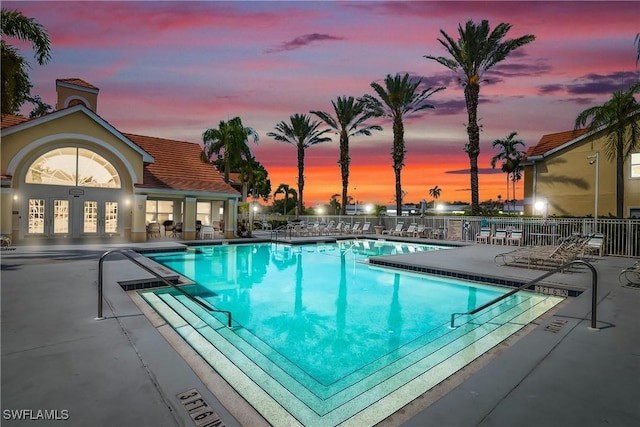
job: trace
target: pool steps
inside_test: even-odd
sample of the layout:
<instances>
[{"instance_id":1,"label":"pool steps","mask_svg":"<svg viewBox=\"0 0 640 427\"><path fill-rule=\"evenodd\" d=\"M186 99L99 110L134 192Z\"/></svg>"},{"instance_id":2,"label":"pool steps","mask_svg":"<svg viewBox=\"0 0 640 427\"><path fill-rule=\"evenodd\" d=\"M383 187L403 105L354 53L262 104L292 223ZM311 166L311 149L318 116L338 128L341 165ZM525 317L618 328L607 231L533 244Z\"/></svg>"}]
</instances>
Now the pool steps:
<instances>
[{"instance_id":1,"label":"pool steps","mask_svg":"<svg viewBox=\"0 0 640 427\"><path fill-rule=\"evenodd\" d=\"M452 330L446 325L435 329L381 358L331 384L321 384L243 328L234 330L226 328L226 319L207 312L185 297L169 291L161 293L141 292L141 294L168 323L218 372L273 425L291 424L295 420L305 426L375 424L422 394L513 334L561 301L560 298L531 294L516 304L506 301L473 317L461 317L458 328Z\"/></svg>"}]
</instances>

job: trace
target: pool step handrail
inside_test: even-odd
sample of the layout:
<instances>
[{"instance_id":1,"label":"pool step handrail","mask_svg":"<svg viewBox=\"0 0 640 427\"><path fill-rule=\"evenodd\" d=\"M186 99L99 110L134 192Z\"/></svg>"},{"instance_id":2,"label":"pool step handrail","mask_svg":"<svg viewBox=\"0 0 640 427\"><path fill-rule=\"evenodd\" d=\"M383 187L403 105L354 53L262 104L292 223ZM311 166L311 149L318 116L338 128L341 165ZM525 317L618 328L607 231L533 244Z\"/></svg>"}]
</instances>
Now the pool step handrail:
<instances>
[{"instance_id":1,"label":"pool step handrail","mask_svg":"<svg viewBox=\"0 0 640 427\"><path fill-rule=\"evenodd\" d=\"M173 288L204 309L210 312L218 312L226 314L228 319L228 327L232 327L232 314L230 311L215 309L202 301L196 298L170 281L160 275L147 266L143 264L131 256L129 252L135 252L129 249L114 249L106 252L99 258L98 279L98 315L96 320L100 320L104 319L103 314L103 263L105 258L112 253L120 253L132 262L154 276L165 284Z\"/></svg>"},{"instance_id":2,"label":"pool step handrail","mask_svg":"<svg viewBox=\"0 0 640 427\"><path fill-rule=\"evenodd\" d=\"M573 260L546 273L541 276L526 283L490 301L474 309L465 313L452 313L451 318L450 327L455 329L455 318L464 315L472 315L496 303L505 299L521 290L526 289L552 275L564 270L570 266L576 264L581 264L585 265L591 270L592 276L592 299L591 322L590 330L599 330L596 326L597 294L597 272L591 263L583 260Z\"/></svg>"},{"instance_id":3,"label":"pool step handrail","mask_svg":"<svg viewBox=\"0 0 640 427\"><path fill-rule=\"evenodd\" d=\"M288 230L290 233L290 238L292 237L293 233L292 228L290 228L288 224L284 224L272 230L271 231L270 236L270 240L275 241L277 244L278 240L278 236L280 233L284 234L284 238L286 239L286 234ZM274 240L274 236L275 234L275 238Z\"/></svg>"}]
</instances>

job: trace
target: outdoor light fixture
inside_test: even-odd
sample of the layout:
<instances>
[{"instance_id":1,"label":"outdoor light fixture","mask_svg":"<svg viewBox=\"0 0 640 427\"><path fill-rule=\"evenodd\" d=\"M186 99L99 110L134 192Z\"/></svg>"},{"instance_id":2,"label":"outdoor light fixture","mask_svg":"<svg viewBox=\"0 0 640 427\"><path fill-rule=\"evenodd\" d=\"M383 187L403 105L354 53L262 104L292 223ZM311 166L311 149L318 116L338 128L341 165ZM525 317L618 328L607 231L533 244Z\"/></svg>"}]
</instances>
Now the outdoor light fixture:
<instances>
[{"instance_id":1,"label":"outdoor light fixture","mask_svg":"<svg viewBox=\"0 0 640 427\"><path fill-rule=\"evenodd\" d=\"M590 159L589 164L592 165L595 163L596 167L595 174L595 199L594 222L594 232L597 228L598 210L598 205L599 183L599 152L596 152L595 154L587 156L587 159Z\"/></svg>"}]
</instances>

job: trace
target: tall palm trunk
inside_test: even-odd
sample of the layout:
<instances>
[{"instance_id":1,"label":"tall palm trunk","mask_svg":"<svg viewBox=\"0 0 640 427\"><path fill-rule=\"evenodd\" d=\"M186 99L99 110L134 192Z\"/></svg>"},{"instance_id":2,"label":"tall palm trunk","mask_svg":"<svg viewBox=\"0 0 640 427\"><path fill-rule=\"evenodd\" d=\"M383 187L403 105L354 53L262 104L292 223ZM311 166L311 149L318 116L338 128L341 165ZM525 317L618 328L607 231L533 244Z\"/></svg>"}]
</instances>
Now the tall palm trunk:
<instances>
[{"instance_id":1,"label":"tall palm trunk","mask_svg":"<svg viewBox=\"0 0 640 427\"><path fill-rule=\"evenodd\" d=\"M393 127L394 140L392 156L393 160L393 167L395 175L396 207L396 216L402 216L402 198L401 175L401 171L404 164L405 149L404 138L404 128L402 118L400 114L396 114L394 118Z\"/></svg>"},{"instance_id":2,"label":"tall palm trunk","mask_svg":"<svg viewBox=\"0 0 640 427\"><path fill-rule=\"evenodd\" d=\"M340 158L339 163L341 167L342 187L342 199L341 214L346 216L346 209L348 193L349 169L350 164L349 147L349 140L347 132L343 129L340 135Z\"/></svg>"},{"instance_id":3,"label":"tall palm trunk","mask_svg":"<svg viewBox=\"0 0 640 427\"><path fill-rule=\"evenodd\" d=\"M479 188L478 173L478 169L479 143L480 139L479 134L479 127L477 123L477 111L480 87L477 82L467 82L464 90L469 122L467 126L467 131L469 138L469 143L466 148L470 161L470 171L471 193L472 197L471 206L471 215L477 215L480 213L478 193Z\"/></svg>"},{"instance_id":4,"label":"tall palm trunk","mask_svg":"<svg viewBox=\"0 0 640 427\"><path fill-rule=\"evenodd\" d=\"M303 213L303 198L304 176L304 156L305 152L303 144L299 144L298 147L298 199L296 216Z\"/></svg>"}]
</instances>

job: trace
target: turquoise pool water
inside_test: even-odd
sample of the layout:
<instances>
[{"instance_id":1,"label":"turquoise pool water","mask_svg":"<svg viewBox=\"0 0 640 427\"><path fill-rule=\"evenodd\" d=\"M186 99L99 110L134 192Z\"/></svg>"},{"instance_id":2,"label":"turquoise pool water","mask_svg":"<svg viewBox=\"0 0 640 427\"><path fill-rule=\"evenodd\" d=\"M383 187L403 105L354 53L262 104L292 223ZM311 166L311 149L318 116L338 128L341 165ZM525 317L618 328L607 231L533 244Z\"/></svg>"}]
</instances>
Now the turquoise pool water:
<instances>
[{"instance_id":1,"label":"turquoise pool water","mask_svg":"<svg viewBox=\"0 0 640 427\"><path fill-rule=\"evenodd\" d=\"M218 309L232 312L234 329L223 328L226 319L219 314L203 313L195 304L168 290L141 293L154 306L166 304L176 310L186 322L180 320L173 326L188 342L196 334L205 338L299 421L305 425L334 425L336 419L343 421L422 375L427 366L432 367L447 361L509 323L517 330L526 324L526 319L513 320L535 306L543 307L556 300L526 292L520 293L473 319L460 319L461 328L452 330L448 327L451 313L468 311L504 293L507 289L452 279L373 267L366 262L368 256L390 255L440 249L430 246L374 241L342 241L337 243L293 246L272 243L199 247L186 252L153 254L149 257L196 282L187 290ZM454 372L480 354L465 356L451 368ZM202 354L208 354L198 339L189 342ZM478 352L486 351L485 346L477 345ZM222 336L231 346L219 343ZM368 393L370 399L360 397Z\"/></svg>"}]
</instances>

